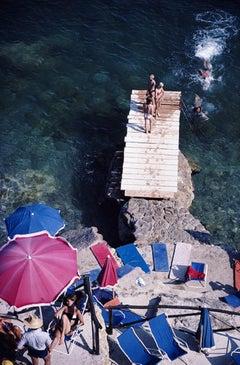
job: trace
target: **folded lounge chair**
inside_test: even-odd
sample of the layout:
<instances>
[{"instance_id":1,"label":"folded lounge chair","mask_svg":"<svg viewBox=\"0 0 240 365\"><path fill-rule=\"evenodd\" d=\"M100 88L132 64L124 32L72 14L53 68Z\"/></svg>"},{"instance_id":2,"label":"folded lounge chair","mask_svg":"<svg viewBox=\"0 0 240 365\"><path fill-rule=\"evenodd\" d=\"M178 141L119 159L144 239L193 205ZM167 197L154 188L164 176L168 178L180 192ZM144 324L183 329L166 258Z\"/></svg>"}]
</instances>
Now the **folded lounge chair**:
<instances>
[{"instance_id":1,"label":"folded lounge chair","mask_svg":"<svg viewBox=\"0 0 240 365\"><path fill-rule=\"evenodd\" d=\"M169 278L185 282L185 275L188 267L190 263L190 259L191 249L192 248L191 244L189 244L182 242L176 242L175 247L172 259L171 267L169 275Z\"/></svg>"},{"instance_id":2,"label":"folded lounge chair","mask_svg":"<svg viewBox=\"0 0 240 365\"><path fill-rule=\"evenodd\" d=\"M152 248L152 252L154 268L155 271L164 272L168 272L169 270L169 265L168 261L167 248L165 243L153 243L151 244Z\"/></svg>"},{"instance_id":3,"label":"folded lounge chair","mask_svg":"<svg viewBox=\"0 0 240 365\"><path fill-rule=\"evenodd\" d=\"M132 327L130 327L117 338L120 347L125 355L131 363L145 365L153 365L157 364L161 361L162 357L162 352L154 350L154 353L151 353L151 349L150 351L139 338Z\"/></svg>"},{"instance_id":4,"label":"folded lounge chair","mask_svg":"<svg viewBox=\"0 0 240 365\"><path fill-rule=\"evenodd\" d=\"M148 264L146 262L142 256L139 252L134 244L130 243L123 246L118 247L116 250L118 255L126 266L126 264L133 266L134 267L139 267L146 273L150 273L151 271Z\"/></svg>"},{"instance_id":5,"label":"folded lounge chair","mask_svg":"<svg viewBox=\"0 0 240 365\"><path fill-rule=\"evenodd\" d=\"M207 272L208 267L207 264L196 262L191 262L191 264L192 265L188 266L186 273L186 285L190 287L194 287L199 288L204 287L206 286Z\"/></svg>"},{"instance_id":6,"label":"folded lounge chair","mask_svg":"<svg viewBox=\"0 0 240 365\"><path fill-rule=\"evenodd\" d=\"M156 344L158 348L164 352L168 357L171 362L178 358L188 353L189 349L187 343L181 339L176 336L173 330L168 321L165 313L160 314L160 315L153 318L149 320L149 325L151 333Z\"/></svg>"}]
</instances>

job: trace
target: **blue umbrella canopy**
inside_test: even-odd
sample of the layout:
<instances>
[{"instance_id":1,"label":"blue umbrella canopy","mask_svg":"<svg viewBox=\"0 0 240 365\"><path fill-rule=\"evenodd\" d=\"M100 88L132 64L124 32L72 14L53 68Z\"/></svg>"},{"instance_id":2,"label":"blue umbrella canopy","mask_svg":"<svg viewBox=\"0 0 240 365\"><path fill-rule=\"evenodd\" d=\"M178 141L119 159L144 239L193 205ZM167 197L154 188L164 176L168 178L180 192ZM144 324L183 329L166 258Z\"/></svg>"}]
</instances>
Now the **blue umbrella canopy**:
<instances>
[{"instance_id":1,"label":"blue umbrella canopy","mask_svg":"<svg viewBox=\"0 0 240 365\"><path fill-rule=\"evenodd\" d=\"M15 212L5 219L6 226L7 228L8 236L11 240L16 234L26 234L39 232L44 230L49 232L52 236L56 235L59 231L65 227L65 225L60 215L60 211L51 207L47 206L43 204L34 204L36 205L23 206L18 208Z\"/></svg>"},{"instance_id":2,"label":"blue umbrella canopy","mask_svg":"<svg viewBox=\"0 0 240 365\"><path fill-rule=\"evenodd\" d=\"M199 349L203 351L207 351L215 348L215 344L211 322L208 309L206 307L202 307L201 315L199 325L196 334L196 336L199 341Z\"/></svg>"}]
</instances>

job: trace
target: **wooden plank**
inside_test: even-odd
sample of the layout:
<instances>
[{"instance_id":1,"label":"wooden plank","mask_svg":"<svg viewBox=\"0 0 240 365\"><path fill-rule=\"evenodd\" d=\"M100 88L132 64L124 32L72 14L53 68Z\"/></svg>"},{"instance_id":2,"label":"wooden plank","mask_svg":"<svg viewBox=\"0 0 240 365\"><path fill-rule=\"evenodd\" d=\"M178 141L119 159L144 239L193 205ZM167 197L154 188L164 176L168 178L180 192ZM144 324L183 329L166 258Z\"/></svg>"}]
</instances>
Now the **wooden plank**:
<instances>
[{"instance_id":1,"label":"wooden plank","mask_svg":"<svg viewBox=\"0 0 240 365\"><path fill-rule=\"evenodd\" d=\"M172 192L146 192L142 190L143 191L126 191L128 190L124 191L124 196L129 197L149 198L168 199L174 198L174 193Z\"/></svg>"},{"instance_id":2,"label":"wooden plank","mask_svg":"<svg viewBox=\"0 0 240 365\"><path fill-rule=\"evenodd\" d=\"M157 148L161 150L167 150L167 147L169 146L165 146L158 142L158 143L151 142L150 140L147 141L144 142L146 143L142 143L138 141L128 141L128 144L126 144L125 149L125 150L129 148L129 149L133 148L134 149L147 149L145 150L151 149L149 150ZM178 155L179 151L179 150L177 146L176 145L172 146L170 144L169 149L174 150Z\"/></svg>"},{"instance_id":3,"label":"wooden plank","mask_svg":"<svg viewBox=\"0 0 240 365\"><path fill-rule=\"evenodd\" d=\"M132 133L131 135L129 134L125 137L124 141L127 143L129 141L139 142L146 143L151 143L153 144L160 143L164 145L174 145L178 144L179 138L179 134L168 136L161 135L160 133L154 135L154 133L148 134L143 133L141 134L136 134Z\"/></svg>"},{"instance_id":4,"label":"wooden plank","mask_svg":"<svg viewBox=\"0 0 240 365\"><path fill-rule=\"evenodd\" d=\"M132 178L128 178L122 179L121 184L122 188L124 186L126 190L127 188L127 186L145 186L157 188L166 187L164 186L172 187L176 187L177 185L175 177L173 178L174 177L166 178L168 177L164 177L161 179L144 179L146 178L136 179L135 178L134 182Z\"/></svg>"},{"instance_id":5,"label":"wooden plank","mask_svg":"<svg viewBox=\"0 0 240 365\"><path fill-rule=\"evenodd\" d=\"M176 159L177 149L167 148L169 149L163 148L162 149L160 148L164 146L159 147L156 145L152 145L157 147L149 148L139 148L128 146L126 147L125 152L125 156L135 156L136 154L140 156L140 157L147 156L154 158L157 156L166 156L164 155L170 156L174 156Z\"/></svg>"},{"instance_id":6,"label":"wooden plank","mask_svg":"<svg viewBox=\"0 0 240 365\"><path fill-rule=\"evenodd\" d=\"M153 186L145 184L146 185L141 184L137 185L132 184L126 185L123 186L121 183L121 190L131 190L140 191L144 190L146 192L169 192L167 191L177 192L177 185L173 186L168 186L167 184L164 186Z\"/></svg>"},{"instance_id":7,"label":"wooden plank","mask_svg":"<svg viewBox=\"0 0 240 365\"><path fill-rule=\"evenodd\" d=\"M161 164L163 166L166 164L170 165L177 166L178 164L175 157L165 155L163 156L159 156L156 158L154 158L154 159L148 156L147 155L144 159L144 156L140 157L136 156L124 156L123 169L124 167L124 163L126 162L134 164L138 164L143 166L146 165L157 165Z\"/></svg>"},{"instance_id":8,"label":"wooden plank","mask_svg":"<svg viewBox=\"0 0 240 365\"><path fill-rule=\"evenodd\" d=\"M175 179L175 181L177 176L178 178L178 169L159 170L156 168L152 168L150 174L146 173L149 172L146 170L144 174L140 169L134 174L131 172L129 168L127 168L125 172L120 176L122 176L122 180L125 179L141 180L142 179L159 180L163 179L164 180L166 178L170 180Z\"/></svg>"}]
</instances>

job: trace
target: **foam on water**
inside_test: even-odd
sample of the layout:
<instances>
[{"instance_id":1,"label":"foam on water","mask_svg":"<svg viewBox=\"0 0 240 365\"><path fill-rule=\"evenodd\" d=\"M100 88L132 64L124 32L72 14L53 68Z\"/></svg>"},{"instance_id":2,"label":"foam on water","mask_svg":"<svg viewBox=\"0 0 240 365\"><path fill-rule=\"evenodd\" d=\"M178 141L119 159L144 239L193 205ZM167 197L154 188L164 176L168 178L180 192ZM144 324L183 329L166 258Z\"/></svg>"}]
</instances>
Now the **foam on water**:
<instances>
[{"instance_id":1,"label":"foam on water","mask_svg":"<svg viewBox=\"0 0 240 365\"><path fill-rule=\"evenodd\" d=\"M237 35L239 31L238 24L238 19L230 14L226 12L218 10L219 11L207 11L196 15L196 22L200 25L193 36L195 51L195 57L199 58L203 60L210 60L212 67L212 74L205 79L198 78L201 83L204 90L208 90L214 80L217 81L222 80L214 77L214 68L213 64L214 58L221 55L223 52L227 51L227 41L232 37Z\"/></svg>"}]
</instances>

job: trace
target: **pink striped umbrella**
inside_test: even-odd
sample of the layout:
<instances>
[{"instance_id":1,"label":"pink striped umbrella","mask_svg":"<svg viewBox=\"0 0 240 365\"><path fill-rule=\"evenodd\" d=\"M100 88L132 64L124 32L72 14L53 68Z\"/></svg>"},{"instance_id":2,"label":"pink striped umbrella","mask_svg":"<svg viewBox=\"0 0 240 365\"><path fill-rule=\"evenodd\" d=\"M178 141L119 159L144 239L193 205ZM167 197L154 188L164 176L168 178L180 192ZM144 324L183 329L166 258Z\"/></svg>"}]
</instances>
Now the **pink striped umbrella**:
<instances>
[{"instance_id":1,"label":"pink striped umbrella","mask_svg":"<svg viewBox=\"0 0 240 365\"><path fill-rule=\"evenodd\" d=\"M27 307L31 305L46 305L52 303L65 289L70 284L78 277L77 258L77 250L62 237L53 237L46 231L25 235L17 235L0 249L0 297L10 305L19 308Z\"/></svg>"}]
</instances>

